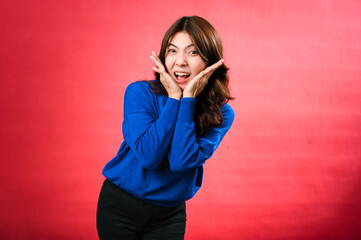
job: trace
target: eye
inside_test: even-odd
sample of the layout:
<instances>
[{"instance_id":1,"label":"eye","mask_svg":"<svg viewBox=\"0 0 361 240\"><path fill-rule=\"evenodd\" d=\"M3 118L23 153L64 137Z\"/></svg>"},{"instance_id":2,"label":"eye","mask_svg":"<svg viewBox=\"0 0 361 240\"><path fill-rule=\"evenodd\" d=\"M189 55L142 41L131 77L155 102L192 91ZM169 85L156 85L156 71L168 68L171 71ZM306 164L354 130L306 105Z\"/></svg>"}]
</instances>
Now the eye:
<instances>
[{"instance_id":1,"label":"eye","mask_svg":"<svg viewBox=\"0 0 361 240\"><path fill-rule=\"evenodd\" d=\"M177 51L174 49L168 49L168 52L171 53L175 53Z\"/></svg>"},{"instance_id":2,"label":"eye","mask_svg":"<svg viewBox=\"0 0 361 240\"><path fill-rule=\"evenodd\" d=\"M193 50L189 52L191 55L197 55L198 54L197 51Z\"/></svg>"}]
</instances>

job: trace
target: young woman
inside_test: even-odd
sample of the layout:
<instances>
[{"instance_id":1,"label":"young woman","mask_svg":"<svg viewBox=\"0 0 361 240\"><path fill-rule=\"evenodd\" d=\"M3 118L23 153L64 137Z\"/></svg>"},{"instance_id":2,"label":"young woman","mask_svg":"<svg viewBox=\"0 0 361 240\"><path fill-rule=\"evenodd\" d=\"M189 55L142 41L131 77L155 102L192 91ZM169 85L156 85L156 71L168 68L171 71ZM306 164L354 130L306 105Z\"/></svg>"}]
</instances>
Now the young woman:
<instances>
[{"instance_id":1,"label":"young woman","mask_svg":"<svg viewBox=\"0 0 361 240\"><path fill-rule=\"evenodd\" d=\"M231 126L235 113L227 103L231 98L229 94L227 68L224 64L220 37L212 25L202 18L194 16L180 18L166 31L158 57L153 51L151 58L155 64L154 69L157 80L134 82L126 88L124 103L124 119L122 127L124 139L116 156L106 164L103 173L106 178L99 197L97 216L97 228L100 239L184 239L186 218L185 201L193 197L202 185L203 165L212 155Z\"/></svg>"}]
</instances>

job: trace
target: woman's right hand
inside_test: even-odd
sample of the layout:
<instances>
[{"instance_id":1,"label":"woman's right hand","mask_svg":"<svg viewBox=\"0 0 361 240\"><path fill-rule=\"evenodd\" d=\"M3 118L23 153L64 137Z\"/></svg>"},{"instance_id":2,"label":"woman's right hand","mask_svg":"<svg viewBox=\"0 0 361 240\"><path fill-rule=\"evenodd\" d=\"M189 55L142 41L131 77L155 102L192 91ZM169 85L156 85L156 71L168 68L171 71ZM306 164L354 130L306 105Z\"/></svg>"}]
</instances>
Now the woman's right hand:
<instances>
[{"instance_id":1,"label":"woman's right hand","mask_svg":"<svg viewBox=\"0 0 361 240\"><path fill-rule=\"evenodd\" d=\"M169 98L173 98L179 100L182 98L182 91L178 85L173 79L167 72L164 66L154 51L152 51L152 53L151 58L156 65L158 67L153 67L152 69L156 72L160 74L160 80L162 84L167 92Z\"/></svg>"}]
</instances>

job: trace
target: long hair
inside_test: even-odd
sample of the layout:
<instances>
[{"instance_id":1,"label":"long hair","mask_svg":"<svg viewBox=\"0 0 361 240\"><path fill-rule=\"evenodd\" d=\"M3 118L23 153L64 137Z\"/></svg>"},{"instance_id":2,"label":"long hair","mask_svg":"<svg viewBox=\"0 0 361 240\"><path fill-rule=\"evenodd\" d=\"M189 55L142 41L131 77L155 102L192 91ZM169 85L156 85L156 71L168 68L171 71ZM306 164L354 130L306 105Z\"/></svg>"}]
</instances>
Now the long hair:
<instances>
[{"instance_id":1,"label":"long hair","mask_svg":"<svg viewBox=\"0 0 361 240\"><path fill-rule=\"evenodd\" d=\"M186 32L190 37L200 56L207 66L210 66L223 58L223 51L220 37L217 32L211 24L203 18L196 16L186 17L179 18L167 31L163 39L159 55L159 58L164 66L168 46L174 35L180 32ZM231 99L229 88L228 89L229 78L227 74L228 69L223 63L212 75L202 92L197 96L197 100L194 117L197 134L198 136L202 136L211 128L215 126L220 126L223 122L223 117L221 107ZM155 72L156 81L149 81L152 91L157 94L167 94L167 93L160 81L160 74Z\"/></svg>"}]
</instances>

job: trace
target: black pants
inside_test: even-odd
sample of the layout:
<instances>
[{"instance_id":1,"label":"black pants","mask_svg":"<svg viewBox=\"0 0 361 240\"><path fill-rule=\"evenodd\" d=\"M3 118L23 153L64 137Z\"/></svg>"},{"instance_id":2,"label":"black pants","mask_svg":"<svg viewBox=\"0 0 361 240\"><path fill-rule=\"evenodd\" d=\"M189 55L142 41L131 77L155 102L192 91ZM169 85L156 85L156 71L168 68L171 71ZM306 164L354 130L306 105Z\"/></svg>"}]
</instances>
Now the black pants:
<instances>
[{"instance_id":1,"label":"black pants","mask_svg":"<svg viewBox=\"0 0 361 240\"><path fill-rule=\"evenodd\" d=\"M97 226L98 234L100 239L124 239L129 240L133 239L142 240L177 240L184 239L186 219L186 214L185 203L173 208L157 206L143 201L129 194L108 180L105 180L99 198L97 212Z\"/></svg>"}]
</instances>

